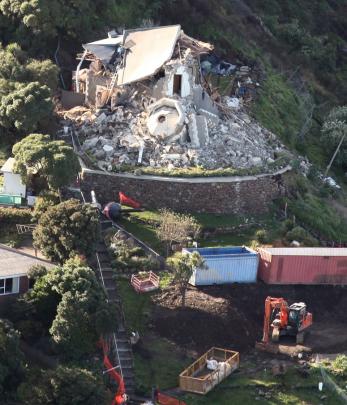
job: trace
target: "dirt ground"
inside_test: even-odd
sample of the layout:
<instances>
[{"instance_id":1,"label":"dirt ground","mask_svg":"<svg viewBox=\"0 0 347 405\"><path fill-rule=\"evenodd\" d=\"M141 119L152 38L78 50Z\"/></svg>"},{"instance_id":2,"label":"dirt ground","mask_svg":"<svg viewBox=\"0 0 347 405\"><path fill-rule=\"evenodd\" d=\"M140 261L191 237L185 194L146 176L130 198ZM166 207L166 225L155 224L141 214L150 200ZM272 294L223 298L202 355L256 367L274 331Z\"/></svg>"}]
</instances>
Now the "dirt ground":
<instances>
[{"instance_id":1,"label":"dirt ground","mask_svg":"<svg viewBox=\"0 0 347 405\"><path fill-rule=\"evenodd\" d=\"M330 286L271 286L258 283L250 285L213 286L200 288L190 287L186 296L186 308L180 308L180 296L177 291L171 289L153 297L156 307L153 321L156 332L186 349L202 352L213 346L229 348L242 352L246 352L253 348L256 341L261 339L262 333L264 304L265 298L269 295L275 297L283 297L290 303L302 301L306 303L309 311L313 313L314 323L304 344L314 352L328 353L341 352L347 351L347 288Z\"/></svg>"}]
</instances>

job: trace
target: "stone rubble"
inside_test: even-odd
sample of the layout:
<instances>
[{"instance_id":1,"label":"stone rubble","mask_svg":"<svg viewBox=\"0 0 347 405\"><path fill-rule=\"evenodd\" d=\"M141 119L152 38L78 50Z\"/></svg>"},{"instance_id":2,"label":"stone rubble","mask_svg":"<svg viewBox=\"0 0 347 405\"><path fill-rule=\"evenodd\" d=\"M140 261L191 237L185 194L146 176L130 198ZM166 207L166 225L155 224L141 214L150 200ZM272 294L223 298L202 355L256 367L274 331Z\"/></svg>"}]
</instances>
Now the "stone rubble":
<instances>
[{"instance_id":1,"label":"stone rubble","mask_svg":"<svg viewBox=\"0 0 347 405\"><path fill-rule=\"evenodd\" d=\"M113 111L107 109L96 111L78 106L64 114L64 125L73 125L82 145L83 151L96 160L98 167L104 170L119 170L123 166L138 166L139 154L142 146L141 165L153 167L184 168L199 166L209 169L225 168L229 167L243 169L255 167L262 167L267 168L273 164L277 155L286 149L273 133L262 127L256 122L241 108L229 108L226 101L224 105L228 114L221 119L214 115L213 119L206 118L209 137L205 144L199 148L193 147L189 139L169 144L155 136L151 135L147 126L148 113L142 108L143 101L139 95L125 105L116 106ZM185 100L181 100L186 116L191 112L195 113L193 106ZM184 122L187 127L190 122Z\"/></svg>"}]
</instances>

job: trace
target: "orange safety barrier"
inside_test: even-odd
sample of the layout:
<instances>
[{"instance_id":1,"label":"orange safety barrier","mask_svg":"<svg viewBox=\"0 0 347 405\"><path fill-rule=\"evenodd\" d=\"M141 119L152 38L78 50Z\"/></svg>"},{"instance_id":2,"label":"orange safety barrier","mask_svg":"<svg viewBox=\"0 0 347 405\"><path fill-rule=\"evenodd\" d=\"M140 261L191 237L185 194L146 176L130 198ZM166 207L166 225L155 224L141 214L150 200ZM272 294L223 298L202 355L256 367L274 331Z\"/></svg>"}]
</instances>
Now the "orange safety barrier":
<instances>
[{"instance_id":1,"label":"orange safety barrier","mask_svg":"<svg viewBox=\"0 0 347 405\"><path fill-rule=\"evenodd\" d=\"M161 405L186 405L186 403L185 402L173 397L167 395L159 392L157 392L157 396L156 398L157 402Z\"/></svg>"},{"instance_id":2,"label":"orange safety barrier","mask_svg":"<svg viewBox=\"0 0 347 405\"><path fill-rule=\"evenodd\" d=\"M104 357L103 361L106 368L108 374L117 382L118 386L118 388L115 396L113 400L111 405L123 405L127 402L127 397L125 391L125 385L123 379L120 374L116 371L110 360L108 356L109 348L106 342L101 338L100 341L103 351Z\"/></svg>"}]
</instances>

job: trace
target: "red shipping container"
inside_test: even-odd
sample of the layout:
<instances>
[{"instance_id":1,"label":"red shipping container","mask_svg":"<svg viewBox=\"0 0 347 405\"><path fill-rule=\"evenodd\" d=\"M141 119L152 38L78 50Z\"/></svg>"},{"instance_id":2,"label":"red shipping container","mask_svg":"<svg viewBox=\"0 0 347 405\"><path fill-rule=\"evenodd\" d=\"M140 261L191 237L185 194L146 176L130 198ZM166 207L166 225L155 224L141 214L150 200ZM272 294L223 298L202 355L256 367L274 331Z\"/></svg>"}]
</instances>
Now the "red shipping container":
<instances>
[{"instance_id":1,"label":"red shipping container","mask_svg":"<svg viewBox=\"0 0 347 405\"><path fill-rule=\"evenodd\" d=\"M266 283L271 284L325 284L342 285L347 284L347 248L260 248L259 253L260 257L258 277Z\"/></svg>"}]
</instances>

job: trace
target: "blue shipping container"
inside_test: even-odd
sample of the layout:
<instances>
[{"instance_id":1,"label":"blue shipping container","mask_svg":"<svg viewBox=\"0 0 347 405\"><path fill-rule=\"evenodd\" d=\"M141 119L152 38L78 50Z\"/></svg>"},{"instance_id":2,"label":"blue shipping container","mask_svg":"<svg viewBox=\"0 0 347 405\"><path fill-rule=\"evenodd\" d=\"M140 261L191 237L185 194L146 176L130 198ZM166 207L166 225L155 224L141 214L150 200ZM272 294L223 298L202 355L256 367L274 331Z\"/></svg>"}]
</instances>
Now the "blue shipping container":
<instances>
[{"instance_id":1,"label":"blue shipping container","mask_svg":"<svg viewBox=\"0 0 347 405\"><path fill-rule=\"evenodd\" d=\"M239 283L252 283L257 281L257 273L259 260L258 253L246 247L225 247L223 248L195 248L183 249L183 252L192 252L196 251L203 257L207 269L199 268L195 269L189 283L196 286L220 284Z\"/></svg>"}]
</instances>

